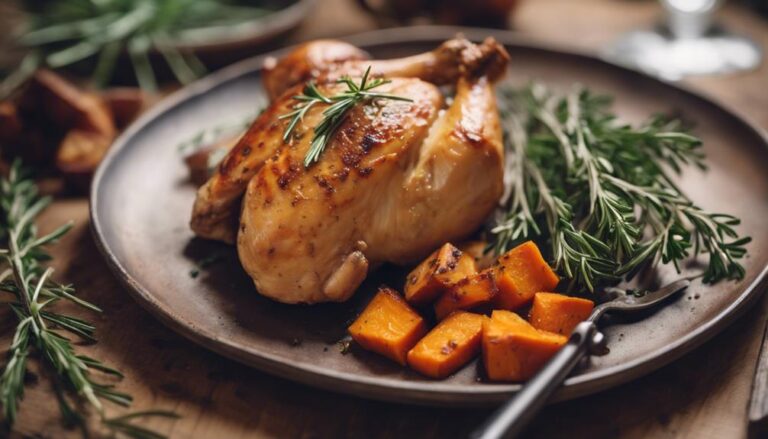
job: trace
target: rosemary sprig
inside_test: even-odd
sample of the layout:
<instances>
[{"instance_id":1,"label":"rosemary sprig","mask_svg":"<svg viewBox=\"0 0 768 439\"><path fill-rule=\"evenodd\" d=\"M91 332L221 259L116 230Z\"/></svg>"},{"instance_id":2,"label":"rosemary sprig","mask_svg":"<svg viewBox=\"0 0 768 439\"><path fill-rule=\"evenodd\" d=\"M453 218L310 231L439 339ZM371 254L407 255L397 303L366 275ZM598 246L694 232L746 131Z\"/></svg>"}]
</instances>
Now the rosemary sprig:
<instances>
[{"instance_id":1,"label":"rosemary sprig","mask_svg":"<svg viewBox=\"0 0 768 439\"><path fill-rule=\"evenodd\" d=\"M502 199L503 206L491 230L493 237L492 246L499 254L522 240L535 239L550 245L552 263L570 282L570 289L583 288L592 291L600 284L611 283L633 275L643 268L661 263L673 263L679 272L681 260L703 254L708 255L708 264L703 274L703 281L712 283L725 279L742 279L744 270L739 261L746 253L745 246L751 238L739 237L735 229L740 220L728 215L706 212L687 198L675 184L671 173L679 173L687 166L705 167L700 141L684 131L682 121L658 116L638 127L618 123L610 110L610 100L578 87L566 95L555 94L541 85L536 84L521 90L506 88L500 91L500 108L506 132L508 199Z\"/></svg>"},{"instance_id":2,"label":"rosemary sprig","mask_svg":"<svg viewBox=\"0 0 768 439\"><path fill-rule=\"evenodd\" d=\"M195 55L188 51L181 51L176 48L177 42L194 43L208 41L212 38L234 34L254 20L270 13L268 8L242 2L223 0L63 0L51 1L26 0L20 3L28 18L26 28L16 41L29 52L21 66L10 74L0 86L0 99L10 92L38 67L60 68L84 61L93 61L92 79L97 86L103 86L111 81L120 52L128 52L139 85L150 93L158 89L155 74L148 55L151 49L156 49L179 82L188 83L205 72L205 67Z\"/></svg>"},{"instance_id":3,"label":"rosemary sprig","mask_svg":"<svg viewBox=\"0 0 768 439\"><path fill-rule=\"evenodd\" d=\"M10 169L8 177L0 180L0 246L0 293L7 293L10 299L7 303L18 321L6 363L0 376L0 403L6 423L10 426L15 421L19 405L24 393L24 378L28 358L35 354L51 373L63 418L84 426L85 413L77 410L69 400L69 396L92 407L100 415L104 428L138 438L155 437L156 433L131 435L134 426L128 423L129 419L141 416L156 416L158 412L137 412L131 418L107 419L104 415L103 401L109 401L122 406L129 406L132 400L131 396L115 390L114 385L97 382L93 375L95 371L120 378L122 374L97 360L77 353L69 336L73 336L93 342L95 328L88 321L59 313L52 309L57 302L66 301L95 312L101 311L98 307L77 297L72 286L55 283L51 279L53 269L44 265L50 257L43 247L55 242L70 229L71 224L66 224L44 236L38 236L34 220L50 202L49 198L39 197L34 182L26 175L19 162L15 162ZM163 412L165 417L175 415Z\"/></svg>"},{"instance_id":4,"label":"rosemary sprig","mask_svg":"<svg viewBox=\"0 0 768 439\"><path fill-rule=\"evenodd\" d=\"M295 132L296 126L313 106L320 104L330 105L322 112L323 120L314 128L312 140L304 161L304 166L308 167L317 161L331 139L349 111L360 102L373 99L385 99L412 102L411 99L390 94L370 91L391 81L381 78L369 79L371 69L369 65L358 84L354 82L349 76L344 76L336 82L347 86L346 90L331 96L325 96L317 87L315 83L310 81L306 84L302 94L293 97L297 102L291 112L281 115L278 119L290 119L285 129L283 137L284 141L288 141Z\"/></svg>"}]
</instances>

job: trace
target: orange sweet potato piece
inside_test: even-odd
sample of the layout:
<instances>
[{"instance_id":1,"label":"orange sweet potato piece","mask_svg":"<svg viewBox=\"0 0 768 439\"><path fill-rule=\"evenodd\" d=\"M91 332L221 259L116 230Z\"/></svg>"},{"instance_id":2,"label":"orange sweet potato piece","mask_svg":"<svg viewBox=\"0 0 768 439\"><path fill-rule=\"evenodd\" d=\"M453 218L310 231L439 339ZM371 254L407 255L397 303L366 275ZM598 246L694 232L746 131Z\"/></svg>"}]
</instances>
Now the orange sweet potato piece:
<instances>
[{"instance_id":1,"label":"orange sweet potato piece","mask_svg":"<svg viewBox=\"0 0 768 439\"><path fill-rule=\"evenodd\" d=\"M572 297L554 293L540 293L535 294L532 307L529 314L529 320L532 326L538 329L551 332L565 335L569 335L578 324L588 318L594 307L594 303L587 299Z\"/></svg>"},{"instance_id":2,"label":"orange sweet potato piece","mask_svg":"<svg viewBox=\"0 0 768 439\"><path fill-rule=\"evenodd\" d=\"M497 310L492 312L492 317L483 323L482 345L484 366L489 379L497 381L524 381L536 374L546 363L568 340L565 336L538 330L515 313L503 310Z\"/></svg>"},{"instance_id":3,"label":"orange sweet potato piece","mask_svg":"<svg viewBox=\"0 0 768 439\"><path fill-rule=\"evenodd\" d=\"M452 314L446 318L435 327L408 352L408 363L411 368L424 375L437 379L446 377L462 367L479 353L483 321L488 318L482 315L460 311Z\"/></svg>"},{"instance_id":4,"label":"orange sweet potato piece","mask_svg":"<svg viewBox=\"0 0 768 439\"><path fill-rule=\"evenodd\" d=\"M92 174L106 153L114 138L99 133L78 129L73 129L66 133L61 142L59 148L56 154L55 162L58 168L63 172L69 174L81 174L88 175Z\"/></svg>"},{"instance_id":5,"label":"orange sweet potato piece","mask_svg":"<svg viewBox=\"0 0 768 439\"><path fill-rule=\"evenodd\" d=\"M423 305L431 302L435 299L451 285L468 276L478 272L473 258L464 254L450 243L446 243L415 268L406 278L405 293L406 300L410 303L417 305Z\"/></svg>"},{"instance_id":6,"label":"orange sweet potato piece","mask_svg":"<svg viewBox=\"0 0 768 439\"><path fill-rule=\"evenodd\" d=\"M459 281L449 288L436 302L434 308L437 319L441 320L455 310L465 310L474 308L491 303L498 291L491 271L486 270L480 273L474 274Z\"/></svg>"},{"instance_id":7,"label":"orange sweet potato piece","mask_svg":"<svg viewBox=\"0 0 768 439\"><path fill-rule=\"evenodd\" d=\"M529 303L533 298L536 292L553 290L557 286L559 279L543 258L538 248L532 241L528 241L510 250L499 258L498 265L494 267L496 282L500 292L496 297L495 303L500 309L514 310Z\"/></svg>"},{"instance_id":8,"label":"orange sweet potato piece","mask_svg":"<svg viewBox=\"0 0 768 439\"><path fill-rule=\"evenodd\" d=\"M428 329L424 319L410 307L397 292L389 288L382 287L352 325L348 328L348 332L355 341L365 349L381 354L401 364L406 366L408 352L426 333Z\"/></svg>"},{"instance_id":9,"label":"orange sweet potato piece","mask_svg":"<svg viewBox=\"0 0 768 439\"><path fill-rule=\"evenodd\" d=\"M470 256L475 260L478 270L482 270L490 267L496 263L494 253L492 250L486 252L489 243L481 240L473 240L471 241L465 241L457 246L462 252Z\"/></svg>"}]
</instances>

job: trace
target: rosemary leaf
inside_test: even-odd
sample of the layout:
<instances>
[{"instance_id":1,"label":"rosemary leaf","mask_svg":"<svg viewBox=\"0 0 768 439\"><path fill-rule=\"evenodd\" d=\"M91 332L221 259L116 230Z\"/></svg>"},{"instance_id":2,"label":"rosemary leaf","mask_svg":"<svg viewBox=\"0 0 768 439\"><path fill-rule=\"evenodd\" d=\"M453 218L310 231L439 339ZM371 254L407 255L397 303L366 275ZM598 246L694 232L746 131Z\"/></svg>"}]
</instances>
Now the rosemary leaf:
<instances>
[{"instance_id":1,"label":"rosemary leaf","mask_svg":"<svg viewBox=\"0 0 768 439\"><path fill-rule=\"evenodd\" d=\"M148 92L156 91L154 71L149 64L148 54L153 48L159 50L179 80L186 83L200 76L206 70L194 55L174 52L176 45L207 43L222 36L230 38L250 28L253 22L269 14L271 5L262 6L241 0L121 0L98 1L66 0L47 2L27 0L19 2L27 17L26 32L18 36L16 43L29 51L29 55L19 68L4 79L0 85L0 98L9 94L38 67L59 68L82 62L96 61L92 76L97 86L105 86L111 81L120 51L126 48L134 65L138 83Z\"/></svg>"},{"instance_id":2,"label":"rosemary leaf","mask_svg":"<svg viewBox=\"0 0 768 439\"><path fill-rule=\"evenodd\" d=\"M681 120L657 115L639 126L622 125L611 111L609 99L578 86L566 94L556 94L539 83L521 89L501 88L499 97L507 151L506 196L490 230L492 237L491 247L500 254L523 240L533 239L549 245L551 262L568 281L570 290L594 290L601 285L614 283L660 263L672 263L679 272L682 260L702 255L709 259L702 280L708 283L744 278L744 269L739 260L745 256L750 237L740 237L735 228L740 220L729 215L707 212L692 202L676 185L673 177L688 167L706 168L700 140L685 131L686 127Z\"/></svg>"},{"instance_id":3,"label":"rosemary leaf","mask_svg":"<svg viewBox=\"0 0 768 439\"><path fill-rule=\"evenodd\" d=\"M120 432L130 436L132 431L138 433L134 437L162 437L156 433L144 429L134 430L120 422L111 422L104 417L103 400L128 407L132 400L131 396L116 390L113 385L101 384L91 374L92 370L122 378L121 373L92 358L76 353L74 343L63 334L71 334L95 343L95 327L86 320L54 311L53 306L60 301L68 301L95 312L100 312L99 308L76 296L73 286L58 284L52 280L53 269L43 264L50 258L44 247L55 242L69 230L71 225L67 224L44 236L38 237L35 219L50 202L49 198L39 196L34 182L18 161L12 165L7 177L0 180L0 291L13 297L6 303L17 320L16 328L0 378L0 402L5 420L10 426L15 421L19 404L24 394L24 378L28 358L34 354L51 377L62 417L68 424L79 425L87 436L85 420L89 412L85 406L89 406L100 416L103 425L113 433ZM77 402L71 405L69 398Z\"/></svg>"}]
</instances>

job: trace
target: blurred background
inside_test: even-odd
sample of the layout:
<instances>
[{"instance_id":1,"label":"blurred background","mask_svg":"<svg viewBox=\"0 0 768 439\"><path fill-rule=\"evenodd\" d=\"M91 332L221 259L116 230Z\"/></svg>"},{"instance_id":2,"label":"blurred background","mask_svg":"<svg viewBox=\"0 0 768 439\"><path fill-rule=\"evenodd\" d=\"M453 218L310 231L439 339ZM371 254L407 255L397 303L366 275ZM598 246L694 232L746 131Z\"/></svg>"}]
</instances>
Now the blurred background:
<instances>
[{"instance_id":1,"label":"blurred background","mask_svg":"<svg viewBox=\"0 0 768 439\"><path fill-rule=\"evenodd\" d=\"M344 36L388 27L431 25L486 27L514 31L522 41L590 53L672 81L684 80L719 98L740 98L742 107L765 92L766 72L763 53L768 44L768 0L281 0L5 0L0 3L0 150L5 159L18 156L55 176L65 176L49 190L83 192L96 166L116 136L138 115L168 93L232 62L310 39ZM745 80L732 87L722 84L723 77Z\"/></svg>"},{"instance_id":2,"label":"blurred background","mask_svg":"<svg viewBox=\"0 0 768 439\"><path fill-rule=\"evenodd\" d=\"M42 192L59 195L45 217L49 224L72 220L80 227L56 254L73 281L111 308L115 324L102 329L104 351L121 367L135 347L151 344L164 352L152 365L162 361L199 378L195 386L166 387L161 378L149 376L145 384L134 384L141 403L155 397L180 399L188 423L174 430L180 437L193 430L203 413L213 413L209 424L242 422L251 427L255 421L272 433L321 424L330 412L312 409L328 406L328 394L260 375L181 340L160 325L121 291L101 260L88 231L88 186L91 176L112 142L135 118L173 91L233 62L312 39L335 38L391 27L433 25L486 27L515 34L522 42L593 54L691 88L714 99L764 130L768 129L768 0L170 0L0 0L0 169L17 156L34 167ZM582 400L556 406L536 425L541 437L556 437L564 431L576 431L575 437L618 437L621 430L628 437L655 437L652 432L664 431L666 437L741 437L746 399L752 382L751 359L757 357L764 314L754 314L705 348L646 379ZM417 437L420 431L438 436L459 426L470 428L486 417L486 412L459 413L389 405L333 396L333 413L356 414L339 428L358 425L359 431L385 431L393 424ZM50 388L42 386L27 392L30 409L18 425L25 437L37 437L41 428L59 419ZM122 325L146 328L130 343ZM132 376L149 375L150 367L129 365ZM246 377L236 383L221 381L226 374ZM442 428L432 428L439 418Z\"/></svg>"}]
</instances>

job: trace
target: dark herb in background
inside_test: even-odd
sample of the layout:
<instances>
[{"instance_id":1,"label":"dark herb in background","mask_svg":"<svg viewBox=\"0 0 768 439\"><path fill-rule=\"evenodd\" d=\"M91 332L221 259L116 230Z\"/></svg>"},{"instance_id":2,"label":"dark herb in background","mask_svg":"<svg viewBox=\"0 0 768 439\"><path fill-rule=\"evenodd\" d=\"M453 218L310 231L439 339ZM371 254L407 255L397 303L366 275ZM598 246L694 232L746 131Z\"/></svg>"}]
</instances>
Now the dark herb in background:
<instances>
[{"instance_id":1,"label":"dark herb in background","mask_svg":"<svg viewBox=\"0 0 768 439\"><path fill-rule=\"evenodd\" d=\"M27 15L26 27L17 39L17 43L29 51L21 65L3 81L0 97L5 96L39 67L56 69L87 60L93 61L92 79L97 86L107 85L112 79L117 60L121 54L128 54L138 83L145 91L154 92L157 88L155 74L150 62L149 53L155 49L166 62L177 79L182 83L188 83L205 72L205 68L196 56L187 51L180 51L175 46L180 43L193 44L237 33L240 27L268 14L273 6L258 6L252 2L225 0L26 0L20 4Z\"/></svg>"},{"instance_id":2,"label":"dark herb in background","mask_svg":"<svg viewBox=\"0 0 768 439\"><path fill-rule=\"evenodd\" d=\"M594 291L598 285L614 283L632 276L645 267L671 263L680 271L679 263L690 256L706 255L709 260L702 279L707 283L744 278L744 269L739 261L745 254L750 237L740 237L734 228L740 220L730 215L705 211L690 200L675 184L672 176L689 166L705 169L700 140L687 133L679 120L658 116L638 126L619 123L612 112L609 98L579 87L567 94L557 94L538 83L521 89L500 88L500 103L507 150L506 194L491 231L493 249L500 254L523 240L534 239L549 248L552 264L570 282L569 289Z\"/></svg>"}]
</instances>

